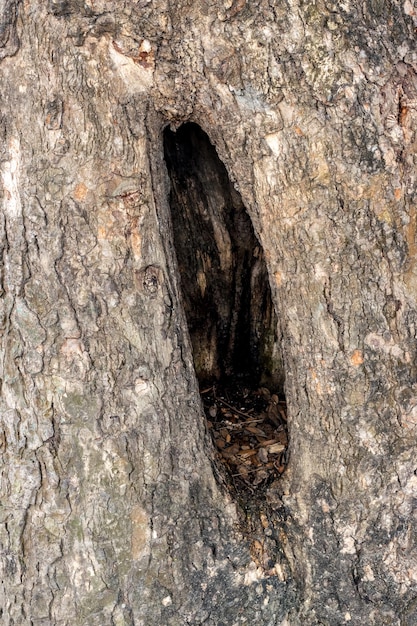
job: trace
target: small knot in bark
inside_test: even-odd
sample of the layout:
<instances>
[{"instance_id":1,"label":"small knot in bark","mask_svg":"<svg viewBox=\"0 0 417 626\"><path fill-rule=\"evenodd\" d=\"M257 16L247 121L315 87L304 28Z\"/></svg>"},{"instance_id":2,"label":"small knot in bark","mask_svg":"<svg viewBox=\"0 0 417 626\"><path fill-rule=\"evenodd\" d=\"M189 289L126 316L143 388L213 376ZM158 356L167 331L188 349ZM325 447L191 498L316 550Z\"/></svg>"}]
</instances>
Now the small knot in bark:
<instances>
[{"instance_id":1,"label":"small knot in bark","mask_svg":"<svg viewBox=\"0 0 417 626\"><path fill-rule=\"evenodd\" d=\"M140 289L144 291L147 295L151 297L155 297L158 291L160 285L163 279L162 270L155 266L151 265L138 272L137 279L138 285Z\"/></svg>"},{"instance_id":2,"label":"small knot in bark","mask_svg":"<svg viewBox=\"0 0 417 626\"><path fill-rule=\"evenodd\" d=\"M57 97L55 99L47 103L46 108L45 123L48 130L58 130L62 128L63 106L63 102L61 98Z\"/></svg>"}]
</instances>

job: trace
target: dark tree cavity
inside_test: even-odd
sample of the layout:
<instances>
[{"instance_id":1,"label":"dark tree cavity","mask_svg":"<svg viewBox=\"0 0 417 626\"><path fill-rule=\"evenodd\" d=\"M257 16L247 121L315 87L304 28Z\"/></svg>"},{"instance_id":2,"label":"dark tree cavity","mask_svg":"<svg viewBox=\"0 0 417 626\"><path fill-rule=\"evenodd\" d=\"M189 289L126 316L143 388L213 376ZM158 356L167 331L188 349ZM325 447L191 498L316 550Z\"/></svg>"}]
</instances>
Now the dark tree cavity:
<instances>
[{"instance_id":1,"label":"dark tree cavity","mask_svg":"<svg viewBox=\"0 0 417 626\"><path fill-rule=\"evenodd\" d=\"M165 157L171 181L170 201L175 246L179 268L184 305L192 344L196 373L200 383L216 381L229 382L240 382L254 386L262 384L283 390L284 376L277 334L277 320L272 301L264 254L240 195L229 179L226 169L206 134L196 123L185 123L175 133L168 128L164 132Z\"/></svg>"}]
</instances>

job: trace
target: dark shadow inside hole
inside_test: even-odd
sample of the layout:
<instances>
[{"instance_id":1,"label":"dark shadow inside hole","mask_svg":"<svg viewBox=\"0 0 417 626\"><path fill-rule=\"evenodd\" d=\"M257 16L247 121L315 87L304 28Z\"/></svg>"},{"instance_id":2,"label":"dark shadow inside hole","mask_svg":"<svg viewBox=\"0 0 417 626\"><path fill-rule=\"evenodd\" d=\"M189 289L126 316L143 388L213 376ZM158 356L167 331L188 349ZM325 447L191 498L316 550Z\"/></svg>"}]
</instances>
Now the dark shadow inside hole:
<instances>
[{"instance_id":1,"label":"dark shadow inside hole","mask_svg":"<svg viewBox=\"0 0 417 626\"><path fill-rule=\"evenodd\" d=\"M284 385L284 371L277 328L277 319L272 300L264 254L240 195L229 179L226 169L206 134L196 123L185 123L175 133L167 127L164 132L164 154L171 182L170 202L175 249L181 281L182 296L192 345L195 370L210 423L215 430L220 417L242 422L258 416L258 425L262 422L260 415L266 416L263 432L273 449L278 450L278 432L285 431L282 441L286 438L286 428ZM267 452L262 452L262 434L253 426L252 443L243 437L235 443L223 427L224 450L239 446L254 445L261 468L273 462L282 468L285 460ZM250 433L250 425L248 421L245 431Z\"/></svg>"}]
</instances>

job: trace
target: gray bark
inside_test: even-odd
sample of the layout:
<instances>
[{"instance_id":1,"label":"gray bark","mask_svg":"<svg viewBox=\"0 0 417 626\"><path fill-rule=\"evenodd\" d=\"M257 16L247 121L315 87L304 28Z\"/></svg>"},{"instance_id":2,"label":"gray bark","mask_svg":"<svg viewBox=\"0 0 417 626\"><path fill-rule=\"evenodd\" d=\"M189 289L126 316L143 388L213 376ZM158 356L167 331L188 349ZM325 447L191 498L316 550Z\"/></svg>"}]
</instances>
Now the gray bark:
<instances>
[{"instance_id":1,"label":"gray bark","mask_svg":"<svg viewBox=\"0 0 417 626\"><path fill-rule=\"evenodd\" d=\"M415 443L417 423L416 340L416 183L417 55L415 51L416 10L408 0L248 2L244 0L174 2L83 0L16 2L6 0L0 4L1 254L1 399L0 609L2 624L11 625L271 625L411 625L417 622L416 476ZM282 344L290 433L290 464L282 479L272 484L265 496L238 503L216 480L211 443L206 434L180 286L169 203L170 184L163 154L163 130L192 120L208 134L248 212L265 257Z\"/></svg>"}]
</instances>

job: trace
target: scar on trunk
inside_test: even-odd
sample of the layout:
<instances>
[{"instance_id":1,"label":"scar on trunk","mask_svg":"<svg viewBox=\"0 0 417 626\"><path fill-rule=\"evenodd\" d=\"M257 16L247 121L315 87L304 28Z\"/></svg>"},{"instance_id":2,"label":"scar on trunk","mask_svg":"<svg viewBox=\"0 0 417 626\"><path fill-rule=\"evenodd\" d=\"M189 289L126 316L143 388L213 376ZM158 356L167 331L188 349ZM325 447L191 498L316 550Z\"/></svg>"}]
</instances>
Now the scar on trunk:
<instances>
[{"instance_id":1,"label":"scar on trunk","mask_svg":"<svg viewBox=\"0 0 417 626\"><path fill-rule=\"evenodd\" d=\"M241 197L230 180L226 169L206 134L196 123L185 123L175 133L167 127L164 132L165 159L171 182L170 202L174 243L181 283L181 291L193 353L194 364L209 428L220 460L233 485L246 489L268 483L284 471L287 461L287 436L284 388L285 377L278 331L278 322L272 299L264 253Z\"/></svg>"}]
</instances>

